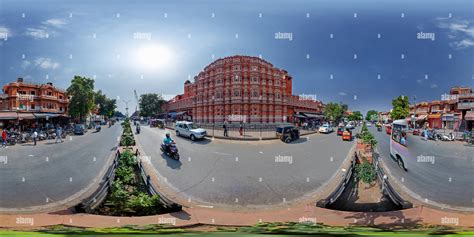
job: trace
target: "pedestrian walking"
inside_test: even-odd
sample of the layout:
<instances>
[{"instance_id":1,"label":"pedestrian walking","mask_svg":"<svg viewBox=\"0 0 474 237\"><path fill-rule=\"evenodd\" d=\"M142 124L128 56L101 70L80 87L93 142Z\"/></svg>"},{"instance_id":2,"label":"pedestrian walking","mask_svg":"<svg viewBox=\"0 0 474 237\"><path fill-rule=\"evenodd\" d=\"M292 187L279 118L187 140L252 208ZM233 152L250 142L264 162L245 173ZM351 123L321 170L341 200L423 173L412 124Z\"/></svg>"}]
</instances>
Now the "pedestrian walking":
<instances>
[{"instance_id":1,"label":"pedestrian walking","mask_svg":"<svg viewBox=\"0 0 474 237\"><path fill-rule=\"evenodd\" d=\"M32 134L33 138L34 146L36 146L38 134L36 130L33 132L33 136Z\"/></svg>"},{"instance_id":2,"label":"pedestrian walking","mask_svg":"<svg viewBox=\"0 0 474 237\"><path fill-rule=\"evenodd\" d=\"M223 125L224 133L224 137L227 137L228 136L228 132L226 123L225 121Z\"/></svg>"},{"instance_id":3,"label":"pedestrian walking","mask_svg":"<svg viewBox=\"0 0 474 237\"><path fill-rule=\"evenodd\" d=\"M62 130L60 126L59 125L56 129L56 139L55 144L56 142L57 144L58 140L62 143L63 142L62 137Z\"/></svg>"},{"instance_id":4,"label":"pedestrian walking","mask_svg":"<svg viewBox=\"0 0 474 237\"><path fill-rule=\"evenodd\" d=\"M240 136L243 136L243 126L241 122L239 129Z\"/></svg>"},{"instance_id":5,"label":"pedestrian walking","mask_svg":"<svg viewBox=\"0 0 474 237\"><path fill-rule=\"evenodd\" d=\"M7 133L5 129L2 129L2 134L1 132L2 140L2 147L5 148L7 147Z\"/></svg>"}]
</instances>

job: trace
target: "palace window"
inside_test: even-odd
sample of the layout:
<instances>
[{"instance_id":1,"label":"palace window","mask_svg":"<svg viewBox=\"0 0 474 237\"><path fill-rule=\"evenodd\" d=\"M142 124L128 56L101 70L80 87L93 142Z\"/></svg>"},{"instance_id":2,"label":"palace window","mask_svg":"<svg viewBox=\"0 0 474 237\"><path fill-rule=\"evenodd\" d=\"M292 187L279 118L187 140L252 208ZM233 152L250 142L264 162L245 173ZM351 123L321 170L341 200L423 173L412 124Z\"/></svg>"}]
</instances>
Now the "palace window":
<instances>
[{"instance_id":1,"label":"palace window","mask_svg":"<svg viewBox=\"0 0 474 237\"><path fill-rule=\"evenodd\" d=\"M236 97L240 97L240 90L234 90L234 92L233 96Z\"/></svg>"},{"instance_id":2,"label":"palace window","mask_svg":"<svg viewBox=\"0 0 474 237\"><path fill-rule=\"evenodd\" d=\"M252 78L251 76L251 81L254 83L258 83L259 82L259 78L255 76L253 76Z\"/></svg>"},{"instance_id":3,"label":"palace window","mask_svg":"<svg viewBox=\"0 0 474 237\"><path fill-rule=\"evenodd\" d=\"M252 97L255 98L259 97L259 94L257 90L253 90L252 93Z\"/></svg>"},{"instance_id":4,"label":"palace window","mask_svg":"<svg viewBox=\"0 0 474 237\"><path fill-rule=\"evenodd\" d=\"M251 71L257 71L258 69L258 67L256 66L252 66L251 69Z\"/></svg>"},{"instance_id":5,"label":"palace window","mask_svg":"<svg viewBox=\"0 0 474 237\"><path fill-rule=\"evenodd\" d=\"M235 76L234 74L234 82L239 82L240 80L240 76L236 74Z\"/></svg>"}]
</instances>

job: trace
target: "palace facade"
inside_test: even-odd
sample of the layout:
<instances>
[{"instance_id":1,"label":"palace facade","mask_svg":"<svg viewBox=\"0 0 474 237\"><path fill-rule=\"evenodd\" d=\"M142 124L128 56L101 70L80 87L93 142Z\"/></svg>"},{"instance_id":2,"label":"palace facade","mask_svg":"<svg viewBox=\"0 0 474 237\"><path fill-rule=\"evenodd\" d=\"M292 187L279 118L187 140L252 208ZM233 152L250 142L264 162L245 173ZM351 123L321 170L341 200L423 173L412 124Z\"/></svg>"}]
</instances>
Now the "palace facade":
<instances>
[{"instance_id":1,"label":"palace facade","mask_svg":"<svg viewBox=\"0 0 474 237\"><path fill-rule=\"evenodd\" d=\"M233 56L215 60L194 77L194 82L187 80L184 84L184 94L178 95L166 103L163 108L165 112L191 119L196 122L205 123L239 122L252 123L271 123L294 122L299 119L322 119L323 104L312 96L305 95L297 96L292 94L292 87L293 77L286 71L275 67L270 63L257 57L245 56Z\"/></svg>"}]
</instances>

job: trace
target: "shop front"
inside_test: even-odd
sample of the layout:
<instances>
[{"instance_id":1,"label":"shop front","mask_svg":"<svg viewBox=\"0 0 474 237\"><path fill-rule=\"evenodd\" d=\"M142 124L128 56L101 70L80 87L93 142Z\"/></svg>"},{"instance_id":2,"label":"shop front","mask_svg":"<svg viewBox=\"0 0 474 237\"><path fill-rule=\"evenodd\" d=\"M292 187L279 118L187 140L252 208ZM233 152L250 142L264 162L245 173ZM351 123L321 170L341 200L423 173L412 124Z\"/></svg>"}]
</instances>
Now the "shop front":
<instances>
[{"instance_id":1,"label":"shop front","mask_svg":"<svg viewBox=\"0 0 474 237\"><path fill-rule=\"evenodd\" d=\"M449 114L443 114L442 119L442 124L444 129L450 129L452 130L456 128L457 127L456 124L457 123L459 119L458 120L459 115L451 113L447 113Z\"/></svg>"},{"instance_id":2,"label":"shop front","mask_svg":"<svg viewBox=\"0 0 474 237\"><path fill-rule=\"evenodd\" d=\"M430 128L440 129L444 126L442 126L441 114L431 114L427 116L428 122Z\"/></svg>"},{"instance_id":3,"label":"shop front","mask_svg":"<svg viewBox=\"0 0 474 237\"><path fill-rule=\"evenodd\" d=\"M466 128L468 131L472 131L474 128L474 111L466 111L466 113L464 117L464 119L466 122Z\"/></svg>"}]
</instances>

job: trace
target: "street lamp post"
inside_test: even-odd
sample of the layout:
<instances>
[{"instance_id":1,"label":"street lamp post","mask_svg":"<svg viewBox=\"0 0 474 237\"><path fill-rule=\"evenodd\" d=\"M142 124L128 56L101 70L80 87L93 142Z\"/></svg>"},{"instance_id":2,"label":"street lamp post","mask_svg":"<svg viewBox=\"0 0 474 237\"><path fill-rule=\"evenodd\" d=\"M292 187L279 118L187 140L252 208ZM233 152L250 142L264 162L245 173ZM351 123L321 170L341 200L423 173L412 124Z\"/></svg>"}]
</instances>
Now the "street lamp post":
<instances>
[{"instance_id":1,"label":"street lamp post","mask_svg":"<svg viewBox=\"0 0 474 237\"><path fill-rule=\"evenodd\" d=\"M126 108L125 107L126 111L126 117L128 118L129 117L128 110L128 105L131 100L123 100L124 104L125 102Z\"/></svg>"},{"instance_id":2,"label":"street lamp post","mask_svg":"<svg viewBox=\"0 0 474 237\"><path fill-rule=\"evenodd\" d=\"M416 95L413 96L414 102L414 114L412 120L413 118L413 129L416 129L416 108L417 110L416 101Z\"/></svg>"}]
</instances>

